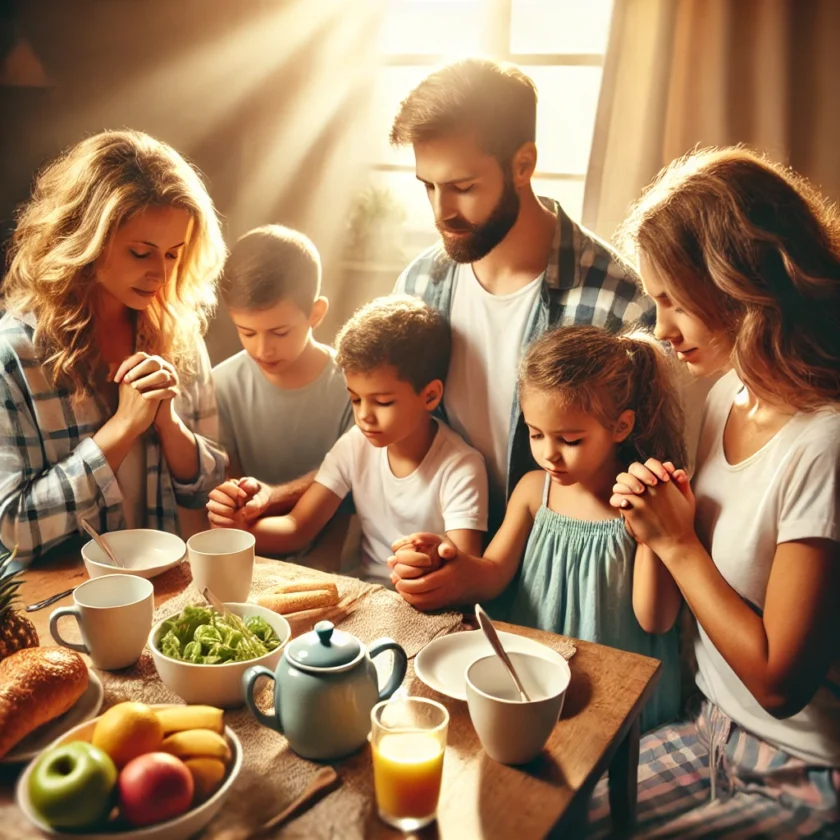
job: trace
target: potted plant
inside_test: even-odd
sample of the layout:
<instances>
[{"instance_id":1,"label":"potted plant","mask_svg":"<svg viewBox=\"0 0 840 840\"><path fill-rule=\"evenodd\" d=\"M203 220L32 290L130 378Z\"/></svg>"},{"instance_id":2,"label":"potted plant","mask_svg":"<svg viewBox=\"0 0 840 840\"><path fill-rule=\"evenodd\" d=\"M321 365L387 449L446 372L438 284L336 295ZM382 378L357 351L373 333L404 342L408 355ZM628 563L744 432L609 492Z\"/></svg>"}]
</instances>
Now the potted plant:
<instances>
[{"instance_id":1,"label":"potted plant","mask_svg":"<svg viewBox=\"0 0 840 840\"><path fill-rule=\"evenodd\" d=\"M350 212L344 254L346 260L359 263L401 263L405 261L403 246L405 237L404 223L406 219L406 210L389 188L369 185L356 197Z\"/></svg>"}]
</instances>

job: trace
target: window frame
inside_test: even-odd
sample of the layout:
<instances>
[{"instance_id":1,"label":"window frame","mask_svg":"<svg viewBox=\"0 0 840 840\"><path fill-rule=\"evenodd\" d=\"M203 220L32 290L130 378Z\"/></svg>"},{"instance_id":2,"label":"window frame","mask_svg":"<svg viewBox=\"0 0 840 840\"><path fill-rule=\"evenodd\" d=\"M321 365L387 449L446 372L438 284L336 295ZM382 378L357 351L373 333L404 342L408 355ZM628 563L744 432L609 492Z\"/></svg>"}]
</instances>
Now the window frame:
<instances>
[{"instance_id":1,"label":"window frame","mask_svg":"<svg viewBox=\"0 0 840 840\"><path fill-rule=\"evenodd\" d=\"M605 53L515 53L510 50L512 28L513 0L483 0L481 7L482 24L479 45L482 54L499 61L508 61L524 68L531 66L554 67L604 67ZM428 53L409 54L405 53L386 53L383 67L435 67L451 59L449 55ZM586 177L585 173L544 170L538 169L532 177L536 180L583 183ZM412 165L373 162L368 165L372 171L384 172L414 173Z\"/></svg>"}]
</instances>

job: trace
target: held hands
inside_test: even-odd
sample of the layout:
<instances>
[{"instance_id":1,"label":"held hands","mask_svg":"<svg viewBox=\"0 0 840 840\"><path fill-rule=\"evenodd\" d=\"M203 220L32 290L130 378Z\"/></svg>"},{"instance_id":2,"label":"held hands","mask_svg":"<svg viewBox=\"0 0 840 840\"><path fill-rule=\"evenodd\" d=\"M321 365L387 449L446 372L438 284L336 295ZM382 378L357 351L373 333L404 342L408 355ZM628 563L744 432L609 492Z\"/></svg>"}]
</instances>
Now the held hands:
<instances>
[{"instance_id":1,"label":"held hands","mask_svg":"<svg viewBox=\"0 0 840 840\"><path fill-rule=\"evenodd\" d=\"M397 591L407 603L419 610L432 610L458 603L462 585L461 576L462 571L456 547L445 537L429 533L418 533L400 539L392 545L395 555L389 558L388 564L392 571L391 578Z\"/></svg>"},{"instance_id":2,"label":"held hands","mask_svg":"<svg viewBox=\"0 0 840 840\"><path fill-rule=\"evenodd\" d=\"M392 544L393 556L389 558L388 564L392 571L391 580L395 584L401 579L413 579L437 570L445 561L454 559L457 555L457 548L444 537L431 533L420 532L399 539Z\"/></svg>"},{"instance_id":3,"label":"held hands","mask_svg":"<svg viewBox=\"0 0 840 840\"><path fill-rule=\"evenodd\" d=\"M230 479L210 492L207 506L209 522L212 528L238 528L246 531L267 511L270 501L270 488L255 478L247 477L239 479Z\"/></svg>"},{"instance_id":4,"label":"held hands","mask_svg":"<svg viewBox=\"0 0 840 840\"><path fill-rule=\"evenodd\" d=\"M113 380L119 387L119 402L116 414L121 414L138 433L142 433L153 423L158 428L167 422L175 422L173 400L179 393L179 375L173 364L159 356L151 356L143 352L138 352L123 361L113 376Z\"/></svg>"},{"instance_id":5,"label":"held hands","mask_svg":"<svg viewBox=\"0 0 840 840\"><path fill-rule=\"evenodd\" d=\"M668 548L696 540L694 528L695 500L686 471L676 468L672 462L663 462L650 458L643 464L636 462L617 477L610 504L620 510L630 533L639 541L647 545L659 556L663 558Z\"/></svg>"}]
</instances>

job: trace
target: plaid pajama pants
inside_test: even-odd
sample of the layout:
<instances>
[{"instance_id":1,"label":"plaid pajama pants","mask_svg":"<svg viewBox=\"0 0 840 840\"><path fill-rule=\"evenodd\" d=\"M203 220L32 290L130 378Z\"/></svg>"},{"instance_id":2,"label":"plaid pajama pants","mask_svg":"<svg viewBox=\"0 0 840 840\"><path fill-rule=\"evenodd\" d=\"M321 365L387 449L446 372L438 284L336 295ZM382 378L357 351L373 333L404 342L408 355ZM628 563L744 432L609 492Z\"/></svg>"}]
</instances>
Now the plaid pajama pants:
<instances>
[{"instance_id":1,"label":"plaid pajama pants","mask_svg":"<svg viewBox=\"0 0 840 840\"><path fill-rule=\"evenodd\" d=\"M840 768L814 767L781 751L739 728L713 704L704 701L695 720L665 726L641 738L639 769L637 823L632 836L650 838L817 838L824 840L840 837ZM611 837L611 830L606 777L596 787L590 807L588 838Z\"/></svg>"}]
</instances>

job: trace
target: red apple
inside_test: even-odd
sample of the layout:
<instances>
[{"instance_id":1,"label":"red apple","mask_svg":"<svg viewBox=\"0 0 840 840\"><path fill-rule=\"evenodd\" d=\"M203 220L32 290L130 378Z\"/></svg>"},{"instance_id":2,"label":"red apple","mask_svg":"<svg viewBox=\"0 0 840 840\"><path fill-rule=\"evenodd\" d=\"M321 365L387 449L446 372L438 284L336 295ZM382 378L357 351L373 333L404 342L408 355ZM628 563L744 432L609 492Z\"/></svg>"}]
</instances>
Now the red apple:
<instances>
[{"instance_id":1,"label":"red apple","mask_svg":"<svg viewBox=\"0 0 840 840\"><path fill-rule=\"evenodd\" d=\"M143 826L164 821L178 816L188 810L192 802L194 787L192 775L187 767L181 760L170 754L161 752L153 752L139 756L128 763L121 771L118 779L119 805L121 816L134 826Z\"/></svg>"}]
</instances>

